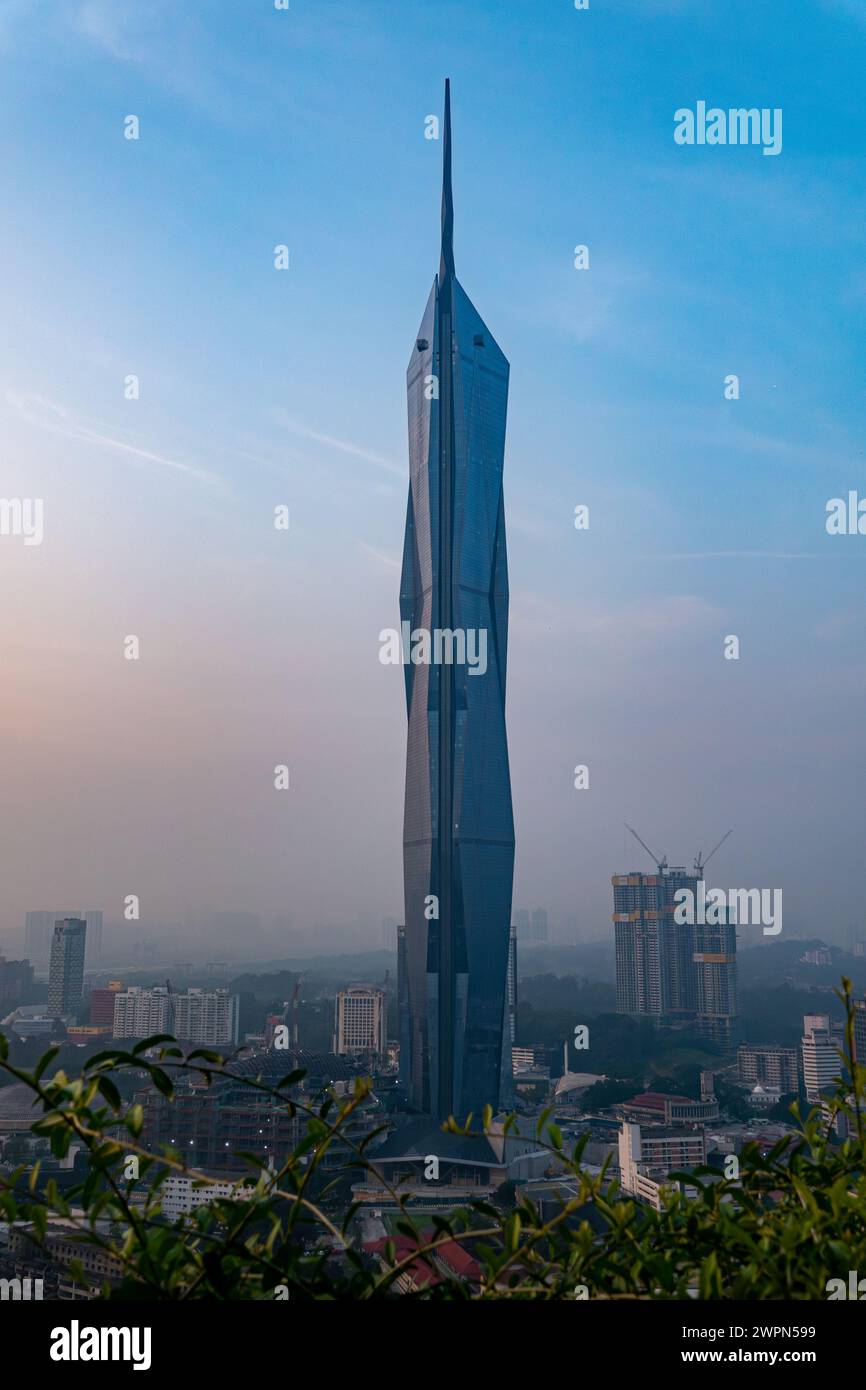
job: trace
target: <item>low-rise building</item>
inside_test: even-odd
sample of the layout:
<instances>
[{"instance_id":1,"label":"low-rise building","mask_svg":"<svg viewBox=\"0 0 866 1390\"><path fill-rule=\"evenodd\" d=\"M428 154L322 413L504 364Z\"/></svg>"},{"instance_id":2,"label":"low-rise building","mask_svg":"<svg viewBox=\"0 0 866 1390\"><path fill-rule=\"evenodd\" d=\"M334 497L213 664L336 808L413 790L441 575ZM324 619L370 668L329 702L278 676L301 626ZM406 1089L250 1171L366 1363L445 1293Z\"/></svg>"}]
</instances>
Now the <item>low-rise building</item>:
<instances>
[{"instance_id":1,"label":"low-rise building","mask_svg":"<svg viewBox=\"0 0 866 1390\"><path fill-rule=\"evenodd\" d=\"M543 1175L553 1164L552 1156L536 1139L533 1125L527 1126L527 1134L520 1133L520 1125L506 1135L503 1122L494 1122L489 1133L466 1136L444 1132L434 1119L416 1116L397 1126L375 1153L369 1156L369 1171L353 1187L353 1200L380 1210L397 1211L400 1197L408 1198L412 1208L447 1211L464 1205L473 1198L489 1198L508 1180L519 1182Z\"/></svg>"},{"instance_id":2,"label":"low-rise building","mask_svg":"<svg viewBox=\"0 0 866 1390\"><path fill-rule=\"evenodd\" d=\"M640 1124L661 1124L669 1126L679 1124L703 1124L718 1119L721 1110L715 1097L699 1100L687 1097L658 1092L648 1091L637 1095L622 1103L618 1108L623 1120Z\"/></svg>"},{"instance_id":3,"label":"low-rise building","mask_svg":"<svg viewBox=\"0 0 866 1390\"><path fill-rule=\"evenodd\" d=\"M71 1025L67 1029L67 1037L69 1042L78 1045L86 1045L110 1039L114 1036L111 1026Z\"/></svg>"},{"instance_id":4,"label":"low-rise building","mask_svg":"<svg viewBox=\"0 0 866 1390\"><path fill-rule=\"evenodd\" d=\"M122 1278L123 1268L121 1259L101 1246L88 1242L79 1230L75 1218L51 1217L44 1233L38 1233L32 1223L14 1223L9 1230L8 1250L10 1256L26 1262L43 1261L50 1265L66 1270L78 1260L90 1285L96 1287L104 1281L114 1282Z\"/></svg>"},{"instance_id":5,"label":"low-rise building","mask_svg":"<svg viewBox=\"0 0 866 1390\"><path fill-rule=\"evenodd\" d=\"M758 1111L772 1108L780 1102L782 1093L778 1087L764 1086L758 1081L748 1094L748 1103L750 1107Z\"/></svg>"},{"instance_id":6,"label":"low-rise building","mask_svg":"<svg viewBox=\"0 0 866 1390\"><path fill-rule=\"evenodd\" d=\"M159 1191L160 1202L163 1216L172 1222L201 1206L217 1200L247 1200L254 1194L255 1186L250 1181L250 1174L248 1170L240 1173L233 1174L222 1171L216 1174L201 1174L213 1179L205 1183L190 1174L170 1172L161 1185ZM139 1197L143 1203L146 1194L142 1191Z\"/></svg>"}]
</instances>

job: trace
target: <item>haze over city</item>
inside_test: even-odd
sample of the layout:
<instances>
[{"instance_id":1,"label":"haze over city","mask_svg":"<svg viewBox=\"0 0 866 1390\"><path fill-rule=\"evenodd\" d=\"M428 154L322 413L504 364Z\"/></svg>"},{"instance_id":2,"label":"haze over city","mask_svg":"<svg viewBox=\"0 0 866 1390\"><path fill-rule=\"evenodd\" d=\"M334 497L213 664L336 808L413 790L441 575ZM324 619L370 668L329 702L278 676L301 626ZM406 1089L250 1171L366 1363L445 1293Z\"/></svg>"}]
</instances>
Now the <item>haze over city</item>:
<instances>
[{"instance_id":1,"label":"haze over city","mask_svg":"<svg viewBox=\"0 0 866 1390\"><path fill-rule=\"evenodd\" d=\"M2 950L16 952L27 909L98 907L119 924L127 894L140 897L142 919L117 932L170 934L178 949L207 947L199 924L215 911L261 914L262 939L239 944L250 956L380 946L382 918L402 919L402 829L406 720L402 669L379 662L379 631L396 626L407 475L405 368L438 258L439 142L424 137L450 72L460 156L454 169L457 267L512 363L504 488L511 592L507 716L516 840L514 905L545 904L560 940L611 938L611 873L650 865L622 822L678 864L735 830L713 864L712 883L783 889L786 932L839 941L863 919L856 892L863 824L864 568L858 537L827 535L826 504L862 481L864 192L853 161L866 133L859 97L866 31L858 6L826 0L799 30L744 0L716 8L634 0L576 18L572 6L523 0L484 15L463 4L294 7L290 28L229 5L71 3L35 33L17 2L1 7L3 157L17 196L0 232L9 328L0 347L4 495L44 498L44 543L1 542L4 748ZM784 155L678 147L672 138L674 110L700 100L784 108ZM640 20L643 40L621 65L624 40ZM289 270L274 271L275 245L289 246ZM740 660L723 659L726 635L739 636ZM128 112L140 118L140 139L123 139ZM576 245L589 247L590 271L575 270ZM140 638L140 660L123 658L127 635ZM274 790L274 766L285 764L290 790ZM727 374L739 376L740 399L724 399ZM576 765L589 767L589 790L574 790ZM589 530L574 529L577 505L590 507ZM273 527L276 506L289 507L289 531ZM140 378L139 400L124 398L128 374Z\"/></svg>"}]
</instances>

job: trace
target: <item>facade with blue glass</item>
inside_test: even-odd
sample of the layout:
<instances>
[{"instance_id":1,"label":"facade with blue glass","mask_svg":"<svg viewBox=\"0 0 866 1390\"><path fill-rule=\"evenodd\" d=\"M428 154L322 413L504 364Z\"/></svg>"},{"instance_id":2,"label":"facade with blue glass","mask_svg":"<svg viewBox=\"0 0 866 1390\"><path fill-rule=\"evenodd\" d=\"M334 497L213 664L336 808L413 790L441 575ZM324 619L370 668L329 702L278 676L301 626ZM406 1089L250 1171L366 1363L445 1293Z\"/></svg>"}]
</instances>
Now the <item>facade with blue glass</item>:
<instances>
[{"instance_id":1,"label":"facade with blue glass","mask_svg":"<svg viewBox=\"0 0 866 1390\"><path fill-rule=\"evenodd\" d=\"M411 633L413 652L404 653L408 723L404 832L406 1018L402 1025L401 1072L415 1108L438 1116L478 1114L486 1102L495 1108L510 1097L510 1039L506 1015L514 836L505 715L508 586L502 479L509 369L506 359L454 273L449 87L446 83L441 259L407 371L410 479L400 598L403 633ZM426 660L418 634L430 635Z\"/></svg>"}]
</instances>

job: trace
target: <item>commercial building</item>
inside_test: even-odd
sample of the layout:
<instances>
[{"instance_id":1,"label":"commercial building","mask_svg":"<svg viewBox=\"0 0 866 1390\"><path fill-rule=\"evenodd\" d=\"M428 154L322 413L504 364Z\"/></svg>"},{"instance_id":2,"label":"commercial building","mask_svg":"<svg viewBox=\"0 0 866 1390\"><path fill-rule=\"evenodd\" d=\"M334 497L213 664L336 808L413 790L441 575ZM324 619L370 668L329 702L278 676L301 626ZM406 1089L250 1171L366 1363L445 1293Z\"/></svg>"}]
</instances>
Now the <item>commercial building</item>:
<instances>
[{"instance_id":1,"label":"commercial building","mask_svg":"<svg viewBox=\"0 0 866 1390\"><path fill-rule=\"evenodd\" d=\"M804 1033L801 1044L804 1085L807 1099L814 1104L819 1103L824 1095L836 1090L836 1080L841 1074L843 1062L839 1054L844 1042L844 1028L842 1024L832 1022L830 1016L825 1014L804 1016Z\"/></svg>"},{"instance_id":2,"label":"commercial building","mask_svg":"<svg viewBox=\"0 0 866 1390\"><path fill-rule=\"evenodd\" d=\"M29 1133L39 1113L34 1108L34 1097L32 1089L24 1083L15 1082L0 1088L0 1136L16 1133Z\"/></svg>"},{"instance_id":3,"label":"commercial building","mask_svg":"<svg viewBox=\"0 0 866 1390\"><path fill-rule=\"evenodd\" d=\"M48 1014L54 1018L69 1019L74 1022L82 1001L85 955L86 923L83 919L69 918L55 923L52 939L49 970L48 999Z\"/></svg>"},{"instance_id":4,"label":"commercial building","mask_svg":"<svg viewBox=\"0 0 866 1390\"><path fill-rule=\"evenodd\" d=\"M317 1104L325 1089L344 1090L360 1072L350 1059L292 1049L271 1051L230 1065L227 1075L209 1085L186 1078L179 1081L174 1098L167 1098L150 1085L135 1094L144 1111L143 1142L152 1152L161 1153L166 1145L183 1154L187 1163L207 1172L237 1170L239 1153L254 1153L271 1167L281 1168L306 1131L306 1118L302 1113L287 1114L286 1096L298 1101L313 1097ZM336 1170L354 1155L347 1141L358 1142L382 1125L382 1112L373 1096L353 1116L344 1139L333 1139L323 1160L323 1169ZM273 1087L295 1068L305 1072L303 1082L277 1097L247 1083L260 1081Z\"/></svg>"},{"instance_id":5,"label":"commercial building","mask_svg":"<svg viewBox=\"0 0 866 1390\"><path fill-rule=\"evenodd\" d=\"M778 1089L782 1095L796 1093L799 1088L799 1054L795 1047L783 1047L777 1044L757 1045L745 1044L738 1047L737 1058L738 1081L751 1086L760 1083L762 1087Z\"/></svg>"},{"instance_id":6,"label":"commercial building","mask_svg":"<svg viewBox=\"0 0 866 1390\"><path fill-rule=\"evenodd\" d=\"M543 1071L548 1077L550 1073L550 1054L546 1046L541 1045L526 1047L513 1046L511 1050L513 1071L517 1073L523 1071Z\"/></svg>"},{"instance_id":7,"label":"commercial building","mask_svg":"<svg viewBox=\"0 0 866 1390\"><path fill-rule=\"evenodd\" d=\"M334 1053L341 1056L345 1055L363 1057L378 1060L384 1056L386 1045L386 998L383 990L370 984L356 984L338 992L335 1001Z\"/></svg>"},{"instance_id":8,"label":"commercial building","mask_svg":"<svg viewBox=\"0 0 866 1390\"><path fill-rule=\"evenodd\" d=\"M34 974L33 967L28 960L8 960L0 954L0 1004L21 1002L32 990Z\"/></svg>"},{"instance_id":9,"label":"commercial building","mask_svg":"<svg viewBox=\"0 0 866 1390\"><path fill-rule=\"evenodd\" d=\"M625 1191L660 1210L664 1203L664 1188L680 1186L667 1180L671 1171L686 1171L706 1163L707 1150L705 1133L702 1129L684 1130L657 1128L646 1130L636 1123L624 1123L621 1128L618 1147L621 1185Z\"/></svg>"},{"instance_id":10,"label":"commercial building","mask_svg":"<svg viewBox=\"0 0 866 1390\"><path fill-rule=\"evenodd\" d=\"M440 263L407 370L410 480L400 593L401 630L412 637L412 652L403 651L408 725L403 851L407 972L410 1027L404 1066L411 1100L417 1110L444 1118L499 1107L503 1078L510 1078L510 1042L507 1024L507 980L514 852L514 831L505 717L508 584L502 480L509 370L507 360L458 281L454 264L450 89L446 83Z\"/></svg>"},{"instance_id":11,"label":"commercial building","mask_svg":"<svg viewBox=\"0 0 866 1390\"><path fill-rule=\"evenodd\" d=\"M124 989L123 981L109 981L107 985L103 988L92 989L90 995L90 1004L89 1019L92 1026L113 1028L115 1013L115 1003L116 995Z\"/></svg>"},{"instance_id":12,"label":"commercial building","mask_svg":"<svg viewBox=\"0 0 866 1390\"><path fill-rule=\"evenodd\" d=\"M688 1129L668 1128L646 1128L638 1124L624 1123L621 1130L627 1134L629 1154L643 1165L653 1176L665 1176L674 1169L689 1169L706 1163L706 1132L701 1128Z\"/></svg>"},{"instance_id":13,"label":"commercial building","mask_svg":"<svg viewBox=\"0 0 866 1390\"><path fill-rule=\"evenodd\" d=\"M62 1038L65 1026L60 1019L50 1016L44 1012L45 1005L18 1006L3 1021L4 1025L21 1038L40 1038L57 1039Z\"/></svg>"}]
</instances>

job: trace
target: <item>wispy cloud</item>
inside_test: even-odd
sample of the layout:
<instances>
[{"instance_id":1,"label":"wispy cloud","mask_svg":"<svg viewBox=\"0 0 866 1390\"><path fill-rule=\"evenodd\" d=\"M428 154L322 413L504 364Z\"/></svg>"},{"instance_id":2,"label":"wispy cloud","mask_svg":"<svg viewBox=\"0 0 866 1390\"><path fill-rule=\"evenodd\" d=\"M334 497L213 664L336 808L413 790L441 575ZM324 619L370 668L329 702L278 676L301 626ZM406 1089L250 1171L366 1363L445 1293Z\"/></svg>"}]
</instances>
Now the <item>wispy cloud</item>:
<instances>
[{"instance_id":1,"label":"wispy cloud","mask_svg":"<svg viewBox=\"0 0 866 1390\"><path fill-rule=\"evenodd\" d=\"M815 445L784 438L761 431L735 425L727 424L723 432L715 428L682 429L681 437L684 442L702 447L740 450L782 460L789 464L798 464L805 468L815 468L825 472L834 469L850 470L858 450L855 443L850 444L850 452L832 451L825 444Z\"/></svg>"},{"instance_id":2,"label":"wispy cloud","mask_svg":"<svg viewBox=\"0 0 866 1390\"><path fill-rule=\"evenodd\" d=\"M652 644L668 636L703 630L707 624L720 616L721 610L715 605L698 596L689 594L671 594L607 604L587 602L577 604L526 590L522 590L511 597L511 626L514 631L546 641L548 632L558 639L590 638L627 653L637 644Z\"/></svg>"},{"instance_id":3,"label":"wispy cloud","mask_svg":"<svg viewBox=\"0 0 866 1390\"><path fill-rule=\"evenodd\" d=\"M395 555L386 553L379 550L370 545L366 542L358 540L360 547L382 567L390 571L399 571L401 567L401 560Z\"/></svg>"},{"instance_id":4,"label":"wispy cloud","mask_svg":"<svg viewBox=\"0 0 866 1390\"><path fill-rule=\"evenodd\" d=\"M132 40L130 25L130 12L124 13L120 7L107 5L99 0L86 0L69 14L74 27L83 35L105 50L114 58L124 61L140 61L142 55L137 45Z\"/></svg>"},{"instance_id":5,"label":"wispy cloud","mask_svg":"<svg viewBox=\"0 0 866 1390\"><path fill-rule=\"evenodd\" d=\"M301 437L325 447L365 461L403 479L408 481L408 468L400 466L374 452L347 441L341 440L308 427L294 420L281 407L274 410L274 418L277 423Z\"/></svg>"},{"instance_id":6,"label":"wispy cloud","mask_svg":"<svg viewBox=\"0 0 866 1390\"><path fill-rule=\"evenodd\" d=\"M7 391L7 399L20 418L35 428L79 442L95 444L121 454L177 472L201 482L213 484L219 481L213 474L202 468L182 462L123 439L102 429L95 429L79 421L64 407L32 392L22 396Z\"/></svg>"},{"instance_id":7,"label":"wispy cloud","mask_svg":"<svg viewBox=\"0 0 866 1390\"><path fill-rule=\"evenodd\" d=\"M231 69L234 59L232 53L213 45L211 25L203 24L196 6L175 4L173 0L135 0L135 4L118 4L116 0L79 0L64 11L64 20L75 37L99 51L100 55L114 63L134 68L149 82L154 82L216 121L223 121L226 107L231 106L232 87L226 80L226 69Z\"/></svg>"},{"instance_id":8,"label":"wispy cloud","mask_svg":"<svg viewBox=\"0 0 866 1390\"><path fill-rule=\"evenodd\" d=\"M790 560L803 559L864 558L863 551L832 551L828 548L825 552L787 552L735 550L687 552L663 552L651 553L635 556L635 560L684 560L725 558L740 559L775 559Z\"/></svg>"}]
</instances>

